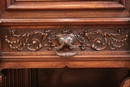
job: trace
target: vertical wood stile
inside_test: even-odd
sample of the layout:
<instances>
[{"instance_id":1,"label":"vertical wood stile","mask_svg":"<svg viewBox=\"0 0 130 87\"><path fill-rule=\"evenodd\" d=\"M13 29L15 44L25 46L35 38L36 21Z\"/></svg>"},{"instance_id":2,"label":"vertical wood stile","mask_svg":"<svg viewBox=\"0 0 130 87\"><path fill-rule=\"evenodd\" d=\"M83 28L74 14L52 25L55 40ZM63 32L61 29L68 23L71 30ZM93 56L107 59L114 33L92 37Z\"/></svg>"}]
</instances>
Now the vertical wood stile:
<instances>
[{"instance_id":1,"label":"vertical wood stile","mask_svg":"<svg viewBox=\"0 0 130 87\"><path fill-rule=\"evenodd\" d=\"M31 76L32 78L31 72L32 74L31 69L7 69L6 71L5 69L6 76L4 82L4 87L32 87L32 79Z\"/></svg>"}]
</instances>

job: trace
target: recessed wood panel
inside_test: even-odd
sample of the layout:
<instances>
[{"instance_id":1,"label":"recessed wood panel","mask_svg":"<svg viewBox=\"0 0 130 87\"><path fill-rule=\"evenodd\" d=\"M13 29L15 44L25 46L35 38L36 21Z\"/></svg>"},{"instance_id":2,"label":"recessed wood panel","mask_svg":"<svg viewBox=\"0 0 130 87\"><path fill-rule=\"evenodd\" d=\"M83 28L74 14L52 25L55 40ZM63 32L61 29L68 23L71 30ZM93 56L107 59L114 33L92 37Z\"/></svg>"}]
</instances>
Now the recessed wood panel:
<instances>
[{"instance_id":1,"label":"recessed wood panel","mask_svg":"<svg viewBox=\"0 0 130 87\"><path fill-rule=\"evenodd\" d=\"M30 2L26 1L21 1L23 2L15 1L16 2L9 0L7 0L7 9L12 10L55 10L53 9L57 10L61 9L59 10L72 9L124 9L124 6L123 5L119 3L120 2L116 0L116 1L114 0L110 1L112 0L106 1L79 1L73 2L75 1L70 2L66 1L67 2L58 1L60 2L56 2L52 1L54 2L42 1L37 2L39 1L28 1ZM13 2L15 3L12 3Z\"/></svg>"},{"instance_id":2,"label":"recessed wood panel","mask_svg":"<svg viewBox=\"0 0 130 87\"><path fill-rule=\"evenodd\" d=\"M74 69L65 68L61 69L38 69L38 87L119 87L119 83L126 74L128 69Z\"/></svg>"},{"instance_id":3,"label":"recessed wood panel","mask_svg":"<svg viewBox=\"0 0 130 87\"><path fill-rule=\"evenodd\" d=\"M6 69L4 70L3 70L5 78L4 84L5 85L1 87L37 87L37 79L38 81L37 76L37 70L35 69Z\"/></svg>"}]
</instances>

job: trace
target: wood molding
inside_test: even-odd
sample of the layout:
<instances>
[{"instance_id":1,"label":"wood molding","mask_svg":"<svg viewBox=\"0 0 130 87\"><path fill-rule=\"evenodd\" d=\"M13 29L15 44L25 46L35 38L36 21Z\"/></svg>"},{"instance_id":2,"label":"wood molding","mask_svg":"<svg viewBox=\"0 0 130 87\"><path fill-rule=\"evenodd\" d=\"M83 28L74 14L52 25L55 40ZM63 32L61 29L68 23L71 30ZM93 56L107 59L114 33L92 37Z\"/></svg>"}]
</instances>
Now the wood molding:
<instances>
[{"instance_id":1,"label":"wood molding","mask_svg":"<svg viewBox=\"0 0 130 87\"><path fill-rule=\"evenodd\" d=\"M97 55L93 54L89 55L90 54L83 55L79 54L73 57L67 58L69 59L62 58L53 54L54 55L46 56L20 56L22 55L16 56L2 56L1 62L6 62L4 61L9 62L10 61L11 62L15 61L16 62L21 62L25 61L32 62L39 62L43 61L41 62L48 61L58 61L56 62L63 61L68 61L66 60L71 61L128 61L129 62L130 55L127 55L123 54L125 55L121 54L123 55L115 54L117 55L108 54L104 55L106 54L102 55L104 54L100 55L96 54Z\"/></svg>"},{"instance_id":2,"label":"wood molding","mask_svg":"<svg viewBox=\"0 0 130 87\"><path fill-rule=\"evenodd\" d=\"M74 25L89 24L130 24L130 18L59 18L55 19L0 19L1 22L2 20L2 23L0 25Z\"/></svg>"},{"instance_id":3,"label":"wood molding","mask_svg":"<svg viewBox=\"0 0 130 87\"><path fill-rule=\"evenodd\" d=\"M15 1L13 4L11 0L8 0L7 3L8 3L7 8L9 10L58 10L73 9L124 9L125 7L117 1L85 1L69 2L63 2L65 3L61 2L37 2L31 1L27 2L25 1L19 2L21 1Z\"/></svg>"},{"instance_id":4,"label":"wood molding","mask_svg":"<svg viewBox=\"0 0 130 87\"><path fill-rule=\"evenodd\" d=\"M33 68L31 69L36 68L62 68L66 67L73 68L130 68L130 64L129 61L71 61L65 60L63 61L48 61L34 62L36 61L32 62L26 62L28 61L24 62L25 61L21 62L17 62L13 61L15 62L12 61L8 62L10 61L5 62L1 62L0 66L0 70L7 69L13 69L11 68L16 69L22 69Z\"/></svg>"}]
</instances>

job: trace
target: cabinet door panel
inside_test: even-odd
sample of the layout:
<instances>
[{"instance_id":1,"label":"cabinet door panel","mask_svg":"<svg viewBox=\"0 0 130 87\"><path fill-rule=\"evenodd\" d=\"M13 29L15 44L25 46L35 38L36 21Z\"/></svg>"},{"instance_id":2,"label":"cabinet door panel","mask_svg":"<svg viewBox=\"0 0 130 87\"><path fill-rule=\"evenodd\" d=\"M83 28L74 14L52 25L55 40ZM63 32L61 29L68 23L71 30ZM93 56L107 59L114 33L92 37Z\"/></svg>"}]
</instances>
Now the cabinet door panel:
<instances>
[{"instance_id":1,"label":"cabinet door panel","mask_svg":"<svg viewBox=\"0 0 130 87\"><path fill-rule=\"evenodd\" d=\"M129 12L130 8L127 3L129 3L130 1L130 0L6 0L6 11L3 13L2 18L7 19L13 18L14 19L28 19L51 18L122 18L129 17Z\"/></svg>"},{"instance_id":2,"label":"cabinet door panel","mask_svg":"<svg viewBox=\"0 0 130 87\"><path fill-rule=\"evenodd\" d=\"M54 10L62 9L60 10L67 9L123 9L125 8L123 3L124 3L125 0L101 0L103 1L99 0L101 1L97 0L96 1L94 0L93 1L87 0L81 0L83 1L77 0L56 0L55 1L58 1L59 2L54 2L54 1L54 0L42 0L38 1L40 0L36 1L38 0L15 0L17 1L11 0L7 0L7 9L12 10L28 10L26 9L31 10L29 9L33 10L31 9L46 10L44 9L49 10L50 10L54 9L52 10L56 9ZM20 2L21 1L23 2ZM49 1L51 2L48 2ZM66 2L63 2L64 1ZM70 2L71 1L73 2ZM75 1L77 2L74 2Z\"/></svg>"}]
</instances>

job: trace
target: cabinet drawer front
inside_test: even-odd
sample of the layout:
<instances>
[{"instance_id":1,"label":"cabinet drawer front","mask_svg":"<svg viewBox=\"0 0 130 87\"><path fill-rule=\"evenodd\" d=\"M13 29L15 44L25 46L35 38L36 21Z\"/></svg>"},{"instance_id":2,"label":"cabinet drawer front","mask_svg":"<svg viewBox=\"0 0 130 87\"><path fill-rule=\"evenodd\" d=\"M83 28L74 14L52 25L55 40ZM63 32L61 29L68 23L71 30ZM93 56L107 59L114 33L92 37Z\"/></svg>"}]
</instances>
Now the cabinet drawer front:
<instances>
[{"instance_id":1,"label":"cabinet drawer front","mask_svg":"<svg viewBox=\"0 0 130 87\"><path fill-rule=\"evenodd\" d=\"M28 56L30 55L37 56L39 55L44 57L54 58L54 56L57 58L56 52L60 54L60 53L66 55L61 57L66 57L72 56L68 53L75 53L76 51L76 56L72 55L74 58L75 56L77 60L79 58L81 59L85 57L85 59L90 59L90 57L96 58L101 57L119 57L119 55L126 57L126 55L129 51L130 47L129 46L129 29L127 28L89 28L86 26L70 26L66 28L65 26L60 26L58 27L46 28L30 29L24 28L26 29L3 29L2 33L3 39L3 44L2 42L3 47L3 51L2 49L3 54L5 53L7 56L7 53L15 56L17 55L22 56ZM64 46L61 48L58 49L56 48L61 46L64 41ZM71 41L68 41L72 39L72 43ZM65 41L67 41L68 40L67 44ZM73 38L70 37L74 36L73 37ZM61 40L64 39L63 41ZM57 49L56 51L54 50Z\"/></svg>"},{"instance_id":2,"label":"cabinet drawer front","mask_svg":"<svg viewBox=\"0 0 130 87\"><path fill-rule=\"evenodd\" d=\"M130 65L129 61L130 57L129 48L130 50L129 41L129 28L127 27L121 27L115 28L118 26L108 27L107 25L101 26L86 26L81 26L76 26L32 26L20 26L4 27L1 29L2 43L1 45L2 49L1 58L1 67L4 68L14 68L12 67L19 68L59 68L67 66L67 67L76 68L98 67L102 68L111 67L129 67ZM17 67L15 66L18 65Z\"/></svg>"}]
</instances>

